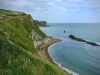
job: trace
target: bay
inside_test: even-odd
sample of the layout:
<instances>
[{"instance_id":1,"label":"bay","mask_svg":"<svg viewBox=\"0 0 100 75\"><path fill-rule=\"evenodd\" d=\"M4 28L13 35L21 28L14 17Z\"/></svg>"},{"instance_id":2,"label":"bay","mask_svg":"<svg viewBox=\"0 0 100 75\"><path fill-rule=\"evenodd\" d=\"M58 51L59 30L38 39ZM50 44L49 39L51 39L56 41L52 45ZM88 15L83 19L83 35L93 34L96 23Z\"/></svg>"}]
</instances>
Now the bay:
<instances>
[{"instance_id":1,"label":"bay","mask_svg":"<svg viewBox=\"0 0 100 75\"><path fill-rule=\"evenodd\" d=\"M98 23L52 23L48 24L52 26L48 27L42 28L41 29L47 36L51 36L52 37L61 39L62 41L58 43L54 44L49 47L48 51L50 54L50 55L55 62L60 66L68 71L74 75L100 75L100 47L98 46L94 46L84 43L73 40L68 37L71 33L72 34L80 38L94 42L98 43L99 45L100 43L100 24ZM65 34L64 32L65 30Z\"/></svg>"}]
</instances>

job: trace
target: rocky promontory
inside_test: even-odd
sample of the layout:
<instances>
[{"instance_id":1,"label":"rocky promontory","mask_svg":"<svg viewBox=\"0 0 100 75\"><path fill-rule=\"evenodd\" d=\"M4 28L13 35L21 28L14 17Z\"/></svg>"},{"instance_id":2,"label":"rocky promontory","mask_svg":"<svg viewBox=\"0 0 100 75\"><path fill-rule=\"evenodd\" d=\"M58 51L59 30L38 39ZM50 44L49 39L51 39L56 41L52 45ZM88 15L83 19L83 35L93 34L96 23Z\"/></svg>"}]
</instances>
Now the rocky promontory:
<instances>
[{"instance_id":1,"label":"rocky promontory","mask_svg":"<svg viewBox=\"0 0 100 75\"><path fill-rule=\"evenodd\" d=\"M79 42L84 42L93 46L100 46L100 45L94 42L87 41L83 39L79 38L77 38L77 37L73 35L69 35L68 37L74 40L81 41Z\"/></svg>"},{"instance_id":2,"label":"rocky promontory","mask_svg":"<svg viewBox=\"0 0 100 75\"><path fill-rule=\"evenodd\" d=\"M34 20L35 23L40 27L49 27L50 26L49 24L48 26L46 21L42 21Z\"/></svg>"}]
</instances>

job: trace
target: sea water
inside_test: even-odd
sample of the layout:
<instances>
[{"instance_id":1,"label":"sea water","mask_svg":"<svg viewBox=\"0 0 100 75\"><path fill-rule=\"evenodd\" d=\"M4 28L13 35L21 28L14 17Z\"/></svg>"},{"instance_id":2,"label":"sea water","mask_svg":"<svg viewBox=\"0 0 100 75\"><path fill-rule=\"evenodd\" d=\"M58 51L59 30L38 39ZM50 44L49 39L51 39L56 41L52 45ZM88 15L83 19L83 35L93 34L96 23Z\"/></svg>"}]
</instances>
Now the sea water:
<instances>
[{"instance_id":1,"label":"sea water","mask_svg":"<svg viewBox=\"0 0 100 75\"><path fill-rule=\"evenodd\" d=\"M42 28L40 29L47 35L52 37L61 39L62 41L52 45L49 47L48 51L50 54L50 55L54 61L56 63L61 67L67 71L68 72L74 75L100 75L100 46L93 46L86 43L81 42L74 40L73 40L68 37L71 33L72 34L78 37L79 38L83 39L100 44L100 24L98 23L53 23L49 24L52 26L48 27ZM64 32L65 30L65 34Z\"/></svg>"}]
</instances>

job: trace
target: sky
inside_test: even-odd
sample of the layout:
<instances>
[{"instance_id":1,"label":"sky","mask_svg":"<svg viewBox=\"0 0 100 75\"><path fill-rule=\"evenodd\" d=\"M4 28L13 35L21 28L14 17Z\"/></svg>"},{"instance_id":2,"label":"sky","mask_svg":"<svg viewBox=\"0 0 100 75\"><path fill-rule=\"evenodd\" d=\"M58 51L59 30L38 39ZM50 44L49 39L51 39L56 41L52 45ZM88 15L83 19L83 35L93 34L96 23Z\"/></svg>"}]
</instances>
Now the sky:
<instances>
[{"instance_id":1,"label":"sky","mask_svg":"<svg viewBox=\"0 0 100 75\"><path fill-rule=\"evenodd\" d=\"M47 21L49 23L100 23L100 0L0 0L0 9L4 9L11 10L21 11L31 15L34 18L32 19L43 21Z\"/></svg>"}]
</instances>

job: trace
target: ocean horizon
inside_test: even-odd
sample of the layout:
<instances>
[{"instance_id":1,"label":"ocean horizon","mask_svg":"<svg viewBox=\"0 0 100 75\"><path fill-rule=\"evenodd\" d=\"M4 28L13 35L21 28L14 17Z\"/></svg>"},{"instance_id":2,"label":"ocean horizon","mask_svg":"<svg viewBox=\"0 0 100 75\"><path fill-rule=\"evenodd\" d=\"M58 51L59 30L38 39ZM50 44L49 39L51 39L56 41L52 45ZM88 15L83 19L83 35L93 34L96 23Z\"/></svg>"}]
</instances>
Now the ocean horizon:
<instances>
[{"instance_id":1,"label":"ocean horizon","mask_svg":"<svg viewBox=\"0 0 100 75\"><path fill-rule=\"evenodd\" d=\"M54 44L52 45L48 48L48 52L49 52L51 57L54 61L57 64L68 72L74 75L100 75L100 47L98 46L93 46L83 42L81 42L74 40L70 39L68 36L71 34L83 39L93 42L100 44L100 23L51 23L47 25L52 25L49 27L44 27L40 29L48 36L49 36L60 39L63 41ZM64 32L65 30L65 34Z\"/></svg>"}]
</instances>

